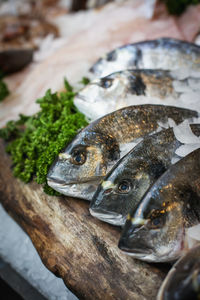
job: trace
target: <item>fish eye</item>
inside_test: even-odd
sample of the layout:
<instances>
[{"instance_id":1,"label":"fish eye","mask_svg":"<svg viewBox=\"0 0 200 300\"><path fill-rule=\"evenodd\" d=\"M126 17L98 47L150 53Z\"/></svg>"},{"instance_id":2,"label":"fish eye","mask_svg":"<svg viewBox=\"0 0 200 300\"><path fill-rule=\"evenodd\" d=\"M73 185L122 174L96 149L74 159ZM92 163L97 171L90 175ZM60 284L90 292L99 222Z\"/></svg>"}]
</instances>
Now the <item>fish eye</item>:
<instances>
[{"instance_id":1,"label":"fish eye","mask_svg":"<svg viewBox=\"0 0 200 300\"><path fill-rule=\"evenodd\" d=\"M102 78L100 84L100 86L107 89L108 88L112 86L113 79L109 78Z\"/></svg>"},{"instance_id":2,"label":"fish eye","mask_svg":"<svg viewBox=\"0 0 200 300\"><path fill-rule=\"evenodd\" d=\"M79 150L81 149L76 149L72 152L70 162L73 164L77 165L81 165L85 163L86 159L86 151L83 149Z\"/></svg>"},{"instance_id":3,"label":"fish eye","mask_svg":"<svg viewBox=\"0 0 200 300\"><path fill-rule=\"evenodd\" d=\"M125 180L124 180L120 182L118 186L118 191L121 193L128 193L131 189L131 183L129 181Z\"/></svg>"},{"instance_id":4,"label":"fish eye","mask_svg":"<svg viewBox=\"0 0 200 300\"><path fill-rule=\"evenodd\" d=\"M151 215L148 223L148 227L151 229L157 229L162 228L165 223L165 218L166 218L165 214L162 213L162 214L158 211L153 210L152 214Z\"/></svg>"},{"instance_id":5,"label":"fish eye","mask_svg":"<svg viewBox=\"0 0 200 300\"><path fill-rule=\"evenodd\" d=\"M156 218L152 220L152 225L156 227L158 227L161 223L161 218L159 217Z\"/></svg>"}]
</instances>

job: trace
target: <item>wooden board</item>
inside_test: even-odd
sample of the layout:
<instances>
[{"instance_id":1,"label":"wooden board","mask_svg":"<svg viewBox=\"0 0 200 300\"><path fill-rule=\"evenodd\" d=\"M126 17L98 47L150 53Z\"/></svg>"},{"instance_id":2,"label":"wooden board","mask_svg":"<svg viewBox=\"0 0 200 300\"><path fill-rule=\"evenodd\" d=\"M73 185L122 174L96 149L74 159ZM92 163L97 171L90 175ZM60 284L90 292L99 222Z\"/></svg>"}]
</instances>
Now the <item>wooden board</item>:
<instances>
[{"instance_id":1,"label":"wooden board","mask_svg":"<svg viewBox=\"0 0 200 300\"><path fill-rule=\"evenodd\" d=\"M11 160L5 152L5 145L0 140L0 151L1 155L0 166L0 200L4 207L13 218L17 221L30 237L42 260L48 269L58 276L62 277L67 287L81 299L93 300L104 299L129 299L133 300L154 299L166 273L154 265L147 264L125 255L118 249L117 245L120 234L120 229L97 220L90 215L88 209L88 203L82 200L65 197L52 197L45 194L40 186L33 182L29 184L25 184L13 177L11 169Z\"/></svg>"}]
</instances>

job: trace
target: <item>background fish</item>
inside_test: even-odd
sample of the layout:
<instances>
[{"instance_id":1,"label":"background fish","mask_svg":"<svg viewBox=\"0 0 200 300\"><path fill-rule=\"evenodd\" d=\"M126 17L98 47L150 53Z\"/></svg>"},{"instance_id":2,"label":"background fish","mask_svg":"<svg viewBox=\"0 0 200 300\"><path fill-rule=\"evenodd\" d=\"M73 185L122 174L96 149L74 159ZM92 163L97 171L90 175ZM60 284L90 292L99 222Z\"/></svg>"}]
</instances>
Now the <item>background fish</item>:
<instances>
[{"instance_id":1,"label":"background fish","mask_svg":"<svg viewBox=\"0 0 200 300\"><path fill-rule=\"evenodd\" d=\"M147 261L162 262L177 260L191 245L190 240L193 230L200 221L200 149L197 149L175 164L168 169L147 192L135 210L129 215L119 242L119 248L124 251L132 255L136 258ZM198 237L200 231L198 228Z\"/></svg>"},{"instance_id":2,"label":"background fish","mask_svg":"<svg viewBox=\"0 0 200 300\"><path fill-rule=\"evenodd\" d=\"M186 300L190 299L195 300L200 300L200 245L190 250L187 254L177 261L177 262L172 268L165 279L158 293L157 300Z\"/></svg>"},{"instance_id":3,"label":"background fish","mask_svg":"<svg viewBox=\"0 0 200 300\"><path fill-rule=\"evenodd\" d=\"M182 144L177 138L174 133L174 128L167 129L147 137L137 145L114 166L101 183L93 197L90 207L90 214L101 220L114 225L124 225L129 212L135 208L148 189L171 165L181 158L175 152ZM200 124L190 125L194 133L199 136L200 134ZM181 124L182 128L182 134L185 138L187 140L188 128ZM196 141L194 136L195 142L199 142L198 147L200 147L200 139ZM190 151L192 151L194 147L190 147Z\"/></svg>"},{"instance_id":4,"label":"background fish","mask_svg":"<svg viewBox=\"0 0 200 300\"><path fill-rule=\"evenodd\" d=\"M160 122L167 122L169 117L178 123L186 119L198 117L198 113L194 111L167 106L157 105L143 105L139 106L132 106L116 111L101 118L93 122L80 132L59 156L55 161L53 165L50 169L47 178L49 185L56 190L66 195L83 198L84 199L91 200L94 193L102 178L106 175L113 165L131 149L136 140L160 129Z\"/></svg>"},{"instance_id":5,"label":"background fish","mask_svg":"<svg viewBox=\"0 0 200 300\"><path fill-rule=\"evenodd\" d=\"M189 69L200 70L200 47L194 44L174 39L166 38L161 38L154 40L147 41L131 44L125 45L107 53L105 57L101 58L94 64L90 70L95 76L99 77L103 77L112 73L118 71L129 69L156 69L173 70L182 68L185 69Z\"/></svg>"},{"instance_id":6,"label":"background fish","mask_svg":"<svg viewBox=\"0 0 200 300\"><path fill-rule=\"evenodd\" d=\"M85 114L88 118L93 120L113 111L131 105L150 104L162 104L194 109L200 111L200 72L195 74L196 77L186 77L190 76L190 72L184 74L183 78L183 72L172 72L161 70L123 70L125 71L116 72L100 79L96 79L89 84L81 91L77 95L74 100L74 102L78 109Z\"/></svg>"},{"instance_id":7,"label":"background fish","mask_svg":"<svg viewBox=\"0 0 200 300\"><path fill-rule=\"evenodd\" d=\"M13 48L9 49L1 49L0 47L0 67L1 71L7 74L19 71L27 65L33 60L33 56L34 48L29 46L24 48L19 46L14 49Z\"/></svg>"}]
</instances>

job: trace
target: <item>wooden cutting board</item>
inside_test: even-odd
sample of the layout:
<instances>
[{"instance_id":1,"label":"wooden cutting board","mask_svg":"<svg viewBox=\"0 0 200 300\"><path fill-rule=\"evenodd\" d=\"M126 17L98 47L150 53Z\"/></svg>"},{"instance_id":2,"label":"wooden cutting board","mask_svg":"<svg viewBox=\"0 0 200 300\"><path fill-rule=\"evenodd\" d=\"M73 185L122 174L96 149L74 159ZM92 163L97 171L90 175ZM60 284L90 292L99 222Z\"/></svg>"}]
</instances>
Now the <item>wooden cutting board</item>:
<instances>
[{"instance_id":1,"label":"wooden cutting board","mask_svg":"<svg viewBox=\"0 0 200 300\"><path fill-rule=\"evenodd\" d=\"M5 146L2 140L0 140L0 151L1 155L0 164L0 200L6 210L29 235L45 266L57 276L61 277L64 281L67 287L81 299L93 300L104 299L129 299L133 300L154 299L165 275L166 271L161 270L160 265L152 265L136 260L122 253L117 246L120 234L120 229L100 221L90 216L88 209L89 204L85 201L73 198L65 197L54 197L46 195L40 186L33 181L29 184L25 184L13 177L11 167L11 161L9 157L5 152Z\"/></svg>"}]
</instances>

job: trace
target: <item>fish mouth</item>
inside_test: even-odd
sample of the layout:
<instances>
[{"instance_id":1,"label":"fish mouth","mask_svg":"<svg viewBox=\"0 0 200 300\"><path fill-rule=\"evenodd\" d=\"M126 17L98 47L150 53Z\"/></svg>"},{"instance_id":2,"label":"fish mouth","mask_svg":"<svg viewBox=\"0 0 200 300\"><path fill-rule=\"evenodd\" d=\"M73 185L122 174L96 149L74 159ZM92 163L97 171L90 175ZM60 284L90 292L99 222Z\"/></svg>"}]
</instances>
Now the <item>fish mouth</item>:
<instances>
[{"instance_id":1,"label":"fish mouth","mask_svg":"<svg viewBox=\"0 0 200 300\"><path fill-rule=\"evenodd\" d=\"M76 100L80 100L86 102L87 101L86 97L80 94L77 94L75 98Z\"/></svg>"},{"instance_id":2,"label":"fish mouth","mask_svg":"<svg viewBox=\"0 0 200 300\"><path fill-rule=\"evenodd\" d=\"M125 238L121 238L119 241L118 245L119 249L128 254L137 258L137 257L139 258L143 256L143 257L147 255L152 254L152 251L148 246L144 245L140 245L140 243L138 240L137 244L138 248L130 247L127 244L127 240Z\"/></svg>"},{"instance_id":3,"label":"fish mouth","mask_svg":"<svg viewBox=\"0 0 200 300\"><path fill-rule=\"evenodd\" d=\"M90 183L94 183L98 184L101 180L104 177L102 176L97 176L89 178L85 178L78 180L71 180L67 182L66 181L51 177L52 178L47 178L47 182L49 186L59 187L59 188L63 189L68 186L76 184L83 184Z\"/></svg>"},{"instance_id":4,"label":"fish mouth","mask_svg":"<svg viewBox=\"0 0 200 300\"><path fill-rule=\"evenodd\" d=\"M128 249L121 247L120 243L118 246L121 251L129 255L134 257L135 258L142 259L140 258L145 258L146 254L147 255L153 254L152 253L150 249L143 249L145 248L139 249L140 248L132 249Z\"/></svg>"},{"instance_id":5,"label":"fish mouth","mask_svg":"<svg viewBox=\"0 0 200 300\"><path fill-rule=\"evenodd\" d=\"M110 224L120 226L124 225L125 221L125 217L123 217L123 215L113 212L103 211L104 210L98 211L94 210L96 209L89 208L90 214L94 217L100 220Z\"/></svg>"},{"instance_id":6,"label":"fish mouth","mask_svg":"<svg viewBox=\"0 0 200 300\"><path fill-rule=\"evenodd\" d=\"M81 94L77 94L75 98L75 103L76 105L76 100L79 101L85 102L87 103L91 103L98 102L96 100L94 101L95 98L87 97ZM97 86L97 84L95 83L90 83L90 85L94 85Z\"/></svg>"}]
</instances>

